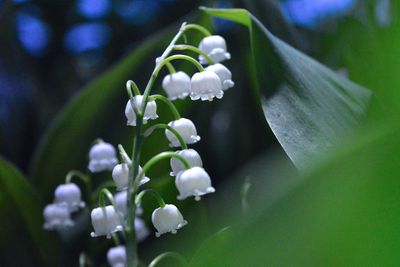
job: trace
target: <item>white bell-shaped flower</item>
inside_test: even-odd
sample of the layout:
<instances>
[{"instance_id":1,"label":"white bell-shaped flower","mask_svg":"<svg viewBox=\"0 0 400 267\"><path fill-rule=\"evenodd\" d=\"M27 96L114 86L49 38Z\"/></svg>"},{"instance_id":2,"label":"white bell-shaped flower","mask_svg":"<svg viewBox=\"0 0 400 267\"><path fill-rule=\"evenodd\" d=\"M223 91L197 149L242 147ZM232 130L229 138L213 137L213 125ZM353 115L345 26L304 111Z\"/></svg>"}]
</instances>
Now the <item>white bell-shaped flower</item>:
<instances>
[{"instance_id":1,"label":"white bell-shaped flower","mask_svg":"<svg viewBox=\"0 0 400 267\"><path fill-rule=\"evenodd\" d=\"M215 192L215 189L211 185L211 180L207 172L203 168L199 167L195 167L188 169L177 174L175 182L177 188L180 194L177 198L180 200L186 199L187 197L194 196L196 200L200 200L201 196L206 194Z\"/></svg>"},{"instance_id":2,"label":"white bell-shaped flower","mask_svg":"<svg viewBox=\"0 0 400 267\"><path fill-rule=\"evenodd\" d=\"M174 234L181 228L187 224L187 221L183 219L182 215L175 205L167 204L162 208L160 207L153 211L152 216L152 220L153 224L157 231L155 236L158 237L163 234L170 232Z\"/></svg>"},{"instance_id":3,"label":"white bell-shaped flower","mask_svg":"<svg viewBox=\"0 0 400 267\"><path fill-rule=\"evenodd\" d=\"M124 164L119 164L115 166L112 172L112 177L117 187L117 190L124 190L128 187L129 179L129 168L127 164L123 163ZM139 185L142 185L150 181L150 179L144 175L141 179ZM139 165L138 174L139 175L140 175L142 171L142 167L140 166Z\"/></svg>"},{"instance_id":4,"label":"white bell-shaped flower","mask_svg":"<svg viewBox=\"0 0 400 267\"><path fill-rule=\"evenodd\" d=\"M176 153L186 159L192 168L193 167L202 167L202 161L200 156L196 150L192 149L185 149L180 151L176 151ZM179 159L175 158L171 158L170 163L172 171L169 175L173 176L177 175L180 172L186 170L185 166L183 164Z\"/></svg>"},{"instance_id":5,"label":"white bell-shaped flower","mask_svg":"<svg viewBox=\"0 0 400 267\"><path fill-rule=\"evenodd\" d=\"M214 62L218 63L231 58L231 54L227 52L227 47L225 39L221 36L217 35L212 35L204 38L202 40L199 45L199 49L208 55ZM208 64L208 61L203 57L205 56L200 55L199 60L201 64Z\"/></svg>"},{"instance_id":6,"label":"white bell-shaped flower","mask_svg":"<svg viewBox=\"0 0 400 267\"><path fill-rule=\"evenodd\" d=\"M141 107L143 99L143 95L137 95L127 102L125 110L125 114L127 119L127 125L130 126L136 126L137 122L137 116L132 106L136 109L139 110ZM157 106L155 101L153 100L152 100L147 102L147 104L143 118L143 123L146 124L149 119L156 119L158 118L157 111Z\"/></svg>"},{"instance_id":7,"label":"white bell-shaped flower","mask_svg":"<svg viewBox=\"0 0 400 267\"><path fill-rule=\"evenodd\" d=\"M135 224L136 238L138 242L140 242L147 238L149 236L150 232L148 228L143 220L137 217L135 219Z\"/></svg>"},{"instance_id":8,"label":"white bell-shaped flower","mask_svg":"<svg viewBox=\"0 0 400 267\"><path fill-rule=\"evenodd\" d=\"M190 78L185 72L179 71L178 72L170 74L165 77L162 82L162 86L163 88L166 92L169 99L174 100L180 98L178 99L183 99L190 95L191 82Z\"/></svg>"},{"instance_id":9,"label":"white bell-shaped flower","mask_svg":"<svg viewBox=\"0 0 400 267\"><path fill-rule=\"evenodd\" d=\"M191 92L190 96L192 100L199 100L197 99L212 101L214 97L221 99L224 93L222 89L222 84L220 79L216 73L212 71L207 70L200 72L196 73L192 76L191 83Z\"/></svg>"},{"instance_id":10,"label":"white bell-shaped flower","mask_svg":"<svg viewBox=\"0 0 400 267\"><path fill-rule=\"evenodd\" d=\"M44 226L43 224L44 229L49 230L61 230L68 227L72 227L74 224L70 217L70 213L67 207L66 206L62 206L55 204L50 204L45 207L43 214L45 221Z\"/></svg>"},{"instance_id":11,"label":"white bell-shaped flower","mask_svg":"<svg viewBox=\"0 0 400 267\"><path fill-rule=\"evenodd\" d=\"M91 234L92 237L102 236L105 235L109 238L112 233L119 231L121 231L123 227L122 227L120 218L115 209L113 205L107 205L109 206L96 208L92 210L91 215L91 219L94 230Z\"/></svg>"},{"instance_id":12,"label":"white bell-shaped flower","mask_svg":"<svg viewBox=\"0 0 400 267\"><path fill-rule=\"evenodd\" d=\"M167 124L179 133L186 144L193 144L199 141L201 137L197 135L197 131L195 126L191 120L184 118L180 118L180 119L170 122ZM170 142L170 146L173 147L179 147L180 145L179 141L173 133L167 129L166 128L165 133L167 138Z\"/></svg>"},{"instance_id":13,"label":"white bell-shaped flower","mask_svg":"<svg viewBox=\"0 0 400 267\"><path fill-rule=\"evenodd\" d=\"M117 163L118 165L118 161L116 157L116 150L111 144L101 141L100 142L92 146L89 153L89 162L88 169L93 173L105 171L112 170Z\"/></svg>"},{"instance_id":14,"label":"white bell-shaped flower","mask_svg":"<svg viewBox=\"0 0 400 267\"><path fill-rule=\"evenodd\" d=\"M63 206L68 208L69 212L72 212L76 211L80 208L84 208L85 204L81 199L81 191L79 187L75 184L73 183L69 183L65 184L62 184L57 187L55 191L55 204Z\"/></svg>"},{"instance_id":15,"label":"white bell-shaped flower","mask_svg":"<svg viewBox=\"0 0 400 267\"><path fill-rule=\"evenodd\" d=\"M127 190L123 190L125 191L118 192L114 197L115 203L115 207L117 211L121 216L124 219L127 214L127 210L128 204L127 199L128 201L128 195ZM139 204L136 208L136 215L139 216L143 214L143 210L139 202Z\"/></svg>"},{"instance_id":16,"label":"white bell-shaped flower","mask_svg":"<svg viewBox=\"0 0 400 267\"><path fill-rule=\"evenodd\" d=\"M114 247L109 249L107 253L107 258L108 262L111 267L125 267L126 265L127 254L126 253L126 247L121 245L121 246Z\"/></svg>"},{"instance_id":17,"label":"white bell-shaped flower","mask_svg":"<svg viewBox=\"0 0 400 267\"><path fill-rule=\"evenodd\" d=\"M223 65L219 63L215 64L214 64L207 67L206 70L216 73L219 78L221 82L222 90L226 90L234 86L234 82L232 80L232 74L230 70L226 67Z\"/></svg>"}]
</instances>

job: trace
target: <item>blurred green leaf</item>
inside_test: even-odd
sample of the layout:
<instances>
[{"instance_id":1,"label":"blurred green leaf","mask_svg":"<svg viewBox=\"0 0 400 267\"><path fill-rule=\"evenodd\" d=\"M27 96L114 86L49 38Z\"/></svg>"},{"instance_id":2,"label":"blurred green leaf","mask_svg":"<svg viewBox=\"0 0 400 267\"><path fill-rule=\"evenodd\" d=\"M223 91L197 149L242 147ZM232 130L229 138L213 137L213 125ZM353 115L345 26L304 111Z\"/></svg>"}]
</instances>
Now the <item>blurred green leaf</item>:
<instances>
[{"instance_id":1,"label":"blurred green leaf","mask_svg":"<svg viewBox=\"0 0 400 267\"><path fill-rule=\"evenodd\" d=\"M37 193L31 185L19 171L9 163L0 158L0 212L1 216L0 225L0 265L11 266L58 266L62 260L58 251L59 244L52 234L43 230L42 227L43 220L42 215L43 205Z\"/></svg>"},{"instance_id":2,"label":"blurred green leaf","mask_svg":"<svg viewBox=\"0 0 400 267\"><path fill-rule=\"evenodd\" d=\"M257 19L244 9L215 9L203 8L204 11L210 15L234 21L249 28L254 62L259 90L257 93L260 97L266 119L269 125L289 157L300 170L306 169L322 156L327 154L334 147L343 142L344 138L351 134L364 116L370 96L369 91L355 84L283 42L268 31Z\"/></svg>"}]
</instances>

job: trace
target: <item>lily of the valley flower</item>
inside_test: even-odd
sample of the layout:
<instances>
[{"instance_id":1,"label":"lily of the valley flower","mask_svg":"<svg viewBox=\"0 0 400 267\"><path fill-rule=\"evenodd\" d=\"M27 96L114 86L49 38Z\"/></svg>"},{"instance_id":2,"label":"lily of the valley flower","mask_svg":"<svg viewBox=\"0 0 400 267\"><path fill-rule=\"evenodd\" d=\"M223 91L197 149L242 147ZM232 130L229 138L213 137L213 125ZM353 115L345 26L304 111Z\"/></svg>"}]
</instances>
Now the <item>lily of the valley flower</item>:
<instances>
[{"instance_id":1,"label":"lily of the valley flower","mask_svg":"<svg viewBox=\"0 0 400 267\"><path fill-rule=\"evenodd\" d=\"M143 99L143 95L137 95L127 102L125 110L125 114L127 119L127 125L130 126L136 126L137 122L137 116L134 109L135 109L139 110L142 104ZM152 101L148 101L145 110L143 117L143 123L146 124L149 119L156 119L158 118L157 111L157 107L156 103L153 99ZM134 108L133 110L132 105Z\"/></svg>"},{"instance_id":2,"label":"lily of the valley flower","mask_svg":"<svg viewBox=\"0 0 400 267\"><path fill-rule=\"evenodd\" d=\"M124 164L119 164L115 166L112 172L112 177L117 187L117 190L124 190L128 187L129 179L129 168L127 164L123 163ZM150 179L144 175L143 176L140 181L139 185L142 185L150 181ZM138 175L141 175L142 170L141 166L139 166L138 173Z\"/></svg>"},{"instance_id":3,"label":"lily of the valley flower","mask_svg":"<svg viewBox=\"0 0 400 267\"><path fill-rule=\"evenodd\" d=\"M208 70L196 73L192 76L191 83L191 92L190 96L192 100L199 100L197 99L212 101L214 97L221 99L224 93L222 90L222 84L220 79L215 72Z\"/></svg>"},{"instance_id":4,"label":"lily of the valley flower","mask_svg":"<svg viewBox=\"0 0 400 267\"><path fill-rule=\"evenodd\" d=\"M169 99L174 100L180 98L178 99L183 99L190 95L190 91L191 85L190 78L187 74L181 71L178 71L178 72L170 74L165 77L162 82L162 86L163 88L166 92Z\"/></svg>"},{"instance_id":5,"label":"lily of the valley flower","mask_svg":"<svg viewBox=\"0 0 400 267\"><path fill-rule=\"evenodd\" d=\"M218 35L212 35L204 38L202 40L199 45L199 49L208 55L214 62L218 63L231 58L231 54L227 52L227 46L224 38ZM201 64L206 64L209 62L201 55L200 54L199 59L199 60Z\"/></svg>"},{"instance_id":6,"label":"lily of the valley flower","mask_svg":"<svg viewBox=\"0 0 400 267\"><path fill-rule=\"evenodd\" d=\"M153 224L157 231L155 236L158 237L163 234L170 232L174 234L181 228L187 224L187 221L183 219L182 215L175 205L168 204L163 207L158 208L152 212L152 220Z\"/></svg>"},{"instance_id":7,"label":"lily of the valley flower","mask_svg":"<svg viewBox=\"0 0 400 267\"><path fill-rule=\"evenodd\" d=\"M202 161L200 156L196 150L192 149L185 149L183 150L175 152L184 158L185 158L188 163L189 163L191 167L202 167ZM179 159L175 158L171 158L170 163L172 171L170 174L173 176L177 175L180 172L186 170L185 166L183 164Z\"/></svg>"},{"instance_id":8,"label":"lily of the valley flower","mask_svg":"<svg viewBox=\"0 0 400 267\"><path fill-rule=\"evenodd\" d=\"M110 248L107 253L107 258L108 262L111 267L122 267L126 266L126 261L127 257L126 252L126 247L124 246L118 246L116 247Z\"/></svg>"},{"instance_id":9,"label":"lily of the valley flower","mask_svg":"<svg viewBox=\"0 0 400 267\"><path fill-rule=\"evenodd\" d=\"M66 183L68 184L63 184L58 186L55 191L55 203L57 204L65 207L71 212L77 211L80 208L84 208L85 204L81 199L81 191L79 187L75 184L73 183Z\"/></svg>"},{"instance_id":10,"label":"lily of the valley flower","mask_svg":"<svg viewBox=\"0 0 400 267\"><path fill-rule=\"evenodd\" d=\"M117 211L118 212L119 212L122 218L126 218L125 217L127 214L127 206L128 208L127 195L128 195L127 190L123 190L125 191L118 192L114 197L115 203L115 207ZM143 214L143 210L139 203L136 208L136 216L139 216Z\"/></svg>"},{"instance_id":11,"label":"lily of the valley flower","mask_svg":"<svg viewBox=\"0 0 400 267\"><path fill-rule=\"evenodd\" d=\"M232 80L232 74L230 70L223 65L219 63L215 64L214 64L207 67L206 70L211 71L217 74L217 75L220 79L222 88L222 90L226 90L234 86L234 82Z\"/></svg>"},{"instance_id":12,"label":"lily of the valley flower","mask_svg":"<svg viewBox=\"0 0 400 267\"><path fill-rule=\"evenodd\" d=\"M93 173L105 171L110 170L112 170L115 165L119 163L116 157L116 150L111 144L101 141L100 142L92 146L89 153L89 162L88 169Z\"/></svg>"},{"instance_id":13,"label":"lily of the valley flower","mask_svg":"<svg viewBox=\"0 0 400 267\"><path fill-rule=\"evenodd\" d=\"M44 229L49 230L61 230L68 227L72 227L74 224L70 217L70 213L67 207L58 205L56 204L50 204L45 207L43 214L45 221L44 226L43 224Z\"/></svg>"},{"instance_id":14,"label":"lily of the valley flower","mask_svg":"<svg viewBox=\"0 0 400 267\"><path fill-rule=\"evenodd\" d=\"M108 205L110 206L96 208L92 210L91 215L91 219L94 230L91 234L92 237L104 236L105 234L108 238L113 233L119 231L123 228L121 224L120 218L115 209L113 205Z\"/></svg>"},{"instance_id":15,"label":"lily of the valley flower","mask_svg":"<svg viewBox=\"0 0 400 267\"><path fill-rule=\"evenodd\" d=\"M197 131L195 126L191 120L185 118L181 118L179 119L168 123L168 125L174 129L179 133L186 144L193 144L199 141L201 137L197 135ZM167 138L170 142L170 146L173 147L179 147L180 145L179 141L178 140L174 134L168 130L164 130Z\"/></svg>"},{"instance_id":16,"label":"lily of the valley flower","mask_svg":"<svg viewBox=\"0 0 400 267\"><path fill-rule=\"evenodd\" d=\"M207 172L203 168L199 167L195 167L188 169L177 174L175 182L177 188L180 194L177 198L180 200L186 199L187 197L194 196L196 200L200 200L201 196L207 194L215 192L215 189L211 185L211 180Z\"/></svg>"},{"instance_id":17,"label":"lily of the valley flower","mask_svg":"<svg viewBox=\"0 0 400 267\"><path fill-rule=\"evenodd\" d=\"M140 218L136 217L135 220L135 226L136 238L138 242L140 242L144 240L149 236L150 232L144 221Z\"/></svg>"}]
</instances>

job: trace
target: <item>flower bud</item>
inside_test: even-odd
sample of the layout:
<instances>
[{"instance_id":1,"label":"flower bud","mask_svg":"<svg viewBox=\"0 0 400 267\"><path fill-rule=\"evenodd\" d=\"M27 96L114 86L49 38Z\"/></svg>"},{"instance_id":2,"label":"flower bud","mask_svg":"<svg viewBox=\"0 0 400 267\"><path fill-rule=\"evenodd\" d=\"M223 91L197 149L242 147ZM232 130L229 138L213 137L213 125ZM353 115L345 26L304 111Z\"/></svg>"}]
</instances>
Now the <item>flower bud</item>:
<instances>
[{"instance_id":1,"label":"flower bud","mask_svg":"<svg viewBox=\"0 0 400 267\"><path fill-rule=\"evenodd\" d=\"M206 68L206 70L216 73L219 78L221 82L222 90L226 90L234 86L234 82L232 80L232 74L230 70L223 65L218 63L217 64L211 65Z\"/></svg>"},{"instance_id":2,"label":"flower bud","mask_svg":"<svg viewBox=\"0 0 400 267\"><path fill-rule=\"evenodd\" d=\"M142 103L143 99L143 95L137 95L127 102L125 110L125 114L127 119L127 125L130 126L136 126L137 121L137 117L136 113L134 109L140 110ZM143 116L143 123L146 124L149 119L157 119L158 117L157 112L156 114L157 108L156 102L153 100L147 102L147 106L146 106L144 115ZM134 108L133 110L132 105Z\"/></svg>"},{"instance_id":3,"label":"flower bud","mask_svg":"<svg viewBox=\"0 0 400 267\"><path fill-rule=\"evenodd\" d=\"M216 73L212 71L207 70L200 72L194 74L191 80L191 92L190 96L192 100L199 100L197 99L212 101L214 97L221 99L224 93L222 90L222 84L220 79Z\"/></svg>"},{"instance_id":4,"label":"flower bud","mask_svg":"<svg viewBox=\"0 0 400 267\"><path fill-rule=\"evenodd\" d=\"M93 237L101 236L106 235L108 239L112 233L122 230L122 226L118 215L115 209L111 204L105 207L101 207L93 209L91 213L91 217L92 223L94 230L91 234L92 238Z\"/></svg>"},{"instance_id":5,"label":"flower bud","mask_svg":"<svg viewBox=\"0 0 400 267\"><path fill-rule=\"evenodd\" d=\"M107 253L107 258L108 262L111 267L122 267L126 266L126 258L127 260L126 250L125 246L119 246L111 248L110 248Z\"/></svg>"},{"instance_id":6,"label":"flower bud","mask_svg":"<svg viewBox=\"0 0 400 267\"><path fill-rule=\"evenodd\" d=\"M135 219L135 224L136 238L138 242L140 242L147 238L149 235L149 230L146 225L144 221L141 219L137 217Z\"/></svg>"},{"instance_id":7,"label":"flower bud","mask_svg":"<svg viewBox=\"0 0 400 267\"><path fill-rule=\"evenodd\" d=\"M81 199L81 193L80 189L76 184L72 183L66 183L68 184L63 184L58 186L55 191L55 203L58 205L64 206L65 207L71 212L77 211L80 208L84 208L85 204Z\"/></svg>"},{"instance_id":8,"label":"flower bud","mask_svg":"<svg viewBox=\"0 0 400 267\"><path fill-rule=\"evenodd\" d=\"M124 190L128 187L129 179L129 168L127 164L123 163L124 164L119 164L115 166L112 172L112 177L117 187L117 190ZM143 176L139 184L139 185L143 185L143 184L148 182L150 179L144 175ZM138 174L139 175L141 175L142 171L142 167L140 166L139 165Z\"/></svg>"},{"instance_id":9,"label":"flower bud","mask_svg":"<svg viewBox=\"0 0 400 267\"><path fill-rule=\"evenodd\" d=\"M125 191L118 192L114 197L115 201L115 207L117 211L121 216L124 219L127 214L128 196L127 190L123 190ZM135 212L137 216L141 215L143 213L143 209L141 208L140 203L139 203L136 208L136 212Z\"/></svg>"},{"instance_id":10,"label":"flower bud","mask_svg":"<svg viewBox=\"0 0 400 267\"><path fill-rule=\"evenodd\" d=\"M163 88L166 92L169 99L173 100L178 99L176 98L182 99L186 98L190 93L191 84L190 79L190 77L185 73L181 71L178 71L178 72L170 74L165 77L162 82L162 86Z\"/></svg>"},{"instance_id":11,"label":"flower bud","mask_svg":"<svg viewBox=\"0 0 400 267\"><path fill-rule=\"evenodd\" d=\"M191 120L185 118L181 118L179 119L168 123L168 125L174 129L179 133L186 144L193 144L199 141L201 137L197 135L197 131L195 126ZM179 141L178 140L174 134L167 129L166 128L165 133L167 138L170 142L170 146L173 147L179 147L180 145Z\"/></svg>"},{"instance_id":12,"label":"flower bud","mask_svg":"<svg viewBox=\"0 0 400 267\"><path fill-rule=\"evenodd\" d=\"M45 207L43 214L45 221L44 226L43 224L44 229L49 230L61 230L68 227L72 227L74 224L70 217L70 213L67 207L66 206L62 206L55 204L50 204Z\"/></svg>"},{"instance_id":13,"label":"flower bud","mask_svg":"<svg viewBox=\"0 0 400 267\"><path fill-rule=\"evenodd\" d=\"M203 168L199 167L195 167L188 169L177 174L175 182L177 188L180 194L177 198L180 200L186 199L187 197L194 196L196 200L200 200L201 196L206 194L215 192L215 189L211 185L211 180L208 174Z\"/></svg>"},{"instance_id":14,"label":"flower bud","mask_svg":"<svg viewBox=\"0 0 400 267\"><path fill-rule=\"evenodd\" d=\"M158 232L156 232L156 238L163 234L170 232L174 234L181 228L187 224L187 221L183 219L182 215L175 205L167 204L162 208L160 207L153 211L152 216L152 221L154 226Z\"/></svg>"},{"instance_id":15,"label":"flower bud","mask_svg":"<svg viewBox=\"0 0 400 267\"><path fill-rule=\"evenodd\" d=\"M100 142L92 146L89 153L89 162L88 169L93 173L100 172L108 170L112 170L114 166L118 163L118 161L116 157L116 150L111 144L101 141Z\"/></svg>"},{"instance_id":16,"label":"flower bud","mask_svg":"<svg viewBox=\"0 0 400 267\"><path fill-rule=\"evenodd\" d=\"M227 46L224 38L218 35L212 35L204 38L202 40L199 45L199 49L208 55L214 62L218 63L231 58L231 54L227 52ZM208 61L201 55L200 54L199 59L199 60L201 64L208 64Z\"/></svg>"},{"instance_id":17,"label":"flower bud","mask_svg":"<svg viewBox=\"0 0 400 267\"><path fill-rule=\"evenodd\" d=\"M202 161L200 156L196 150L192 149L183 149L185 150L177 151L176 153L186 159L192 168L193 167L202 167ZM170 162L171 168L172 169L171 176L175 176L176 175L180 172L186 170L185 166L183 164L179 159L175 158L171 158Z\"/></svg>"}]
</instances>

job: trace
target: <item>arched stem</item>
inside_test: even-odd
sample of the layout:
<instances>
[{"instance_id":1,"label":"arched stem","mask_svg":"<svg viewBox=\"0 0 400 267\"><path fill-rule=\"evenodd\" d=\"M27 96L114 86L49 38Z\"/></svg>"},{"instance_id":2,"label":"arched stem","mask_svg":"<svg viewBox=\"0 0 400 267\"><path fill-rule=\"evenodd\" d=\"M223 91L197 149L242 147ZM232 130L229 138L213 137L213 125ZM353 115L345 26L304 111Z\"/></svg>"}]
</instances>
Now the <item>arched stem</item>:
<instances>
[{"instance_id":1,"label":"arched stem","mask_svg":"<svg viewBox=\"0 0 400 267\"><path fill-rule=\"evenodd\" d=\"M124 163L129 165L127 166L129 166L133 163L132 162L125 150L121 144L119 144L118 147L119 152Z\"/></svg>"},{"instance_id":2,"label":"arched stem","mask_svg":"<svg viewBox=\"0 0 400 267\"><path fill-rule=\"evenodd\" d=\"M166 204L165 203L163 199L160 194L156 191L152 189L147 189L142 191L136 196L135 201L136 207L140 202L141 204L141 200L145 194L151 194L156 200L161 208L165 207Z\"/></svg>"},{"instance_id":3,"label":"arched stem","mask_svg":"<svg viewBox=\"0 0 400 267\"><path fill-rule=\"evenodd\" d=\"M172 132L178 140L182 148L183 149L187 149L187 146L182 137L179 133L179 132L175 130L175 129L170 126L166 124L157 124L155 125L154 125L145 131L144 136L146 137L150 135L155 129L166 129Z\"/></svg>"},{"instance_id":4,"label":"arched stem","mask_svg":"<svg viewBox=\"0 0 400 267\"><path fill-rule=\"evenodd\" d=\"M210 36L211 34L205 27L195 24L188 24L184 26L184 31L192 30L196 30L200 32L205 36Z\"/></svg>"},{"instance_id":5,"label":"arched stem","mask_svg":"<svg viewBox=\"0 0 400 267\"><path fill-rule=\"evenodd\" d=\"M198 54L203 56L207 61L210 65L215 64L215 63L206 53L194 46L190 45L175 45L174 48L174 50L182 51L183 50L189 50L194 52Z\"/></svg>"},{"instance_id":6,"label":"arched stem","mask_svg":"<svg viewBox=\"0 0 400 267\"><path fill-rule=\"evenodd\" d=\"M178 55L173 55L166 58L157 66L154 72L154 75L157 76L160 71L164 65L165 65L171 61L176 60L185 60L191 62L200 72L205 70L204 68L198 61L191 57L186 55L176 54Z\"/></svg>"},{"instance_id":7,"label":"arched stem","mask_svg":"<svg viewBox=\"0 0 400 267\"><path fill-rule=\"evenodd\" d=\"M91 197L90 197L92 189L92 186L91 181L89 176L82 173L82 172L75 170L71 170L73 171L68 172L65 179L65 183L71 183L71 182L74 177L78 178L85 184L86 190L86 197L88 202L91 202Z\"/></svg>"},{"instance_id":8,"label":"arched stem","mask_svg":"<svg viewBox=\"0 0 400 267\"><path fill-rule=\"evenodd\" d=\"M166 252L159 255L155 258L152 261L148 266L149 267L156 267L158 263L167 258L171 258L176 260L182 266L187 266L188 262L187 261L183 256L178 253L174 252Z\"/></svg>"},{"instance_id":9,"label":"arched stem","mask_svg":"<svg viewBox=\"0 0 400 267\"><path fill-rule=\"evenodd\" d=\"M126 84L126 87L128 95L130 99L135 95L141 95L140 91L138 87L134 81L130 80L128 80ZM134 95L132 93L132 89L133 89Z\"/></svg>"},{"instance_id":10,"label":"arched stem","mask_svg":"<svg viewBox=\"0 0 400 267\"><path fill-rule=\"evenodd\" d=\"M152 95L150 96L150 100L160 100L166 104L169 108L173 115L175 119L176 120L181 118L179 112L171 100L170 100L166 97L162 95L156 94L157 95Z\"/></svg>"},{"instance_id":11,"label":"arched stem","mask_svg":"<svg viewBox=\"0 0 400 267\"><path fill-rule=\"evenodd\" d=\"M170 71L170 74L176 73L176 70L170 62L169 62L167 63L166 64L166 68L167 66L169 73Z\"/></svg>"},{"instance_id":12,"label":"arched stem","mask_svg":"<svg viewBox=\"0 0 400 267\"><path fill-rule=\"evenodd\" d=\"M153 157L143 166L143 170L141 175L139 176L142 176L149 171L151 167L160 161L165 159L176 158L180 160L186 169L192 168L191 167L189 163L185 158L178 154L174 152L162 152Z\"/></svg>"},{"instance_id":13,"label":"arched stem","mask_svg":"<svg viewBox=\"0 0 400 267\"><path fill-rule=\"evenodd\" d=\"M104 208L106 205L106 199L108 200L111 205L115 206L115 201L112 194L108 189L104 188L100 191L99 195L99 199L98 201L99 207L100 207Z\"/></svg>"}]
</instances>

